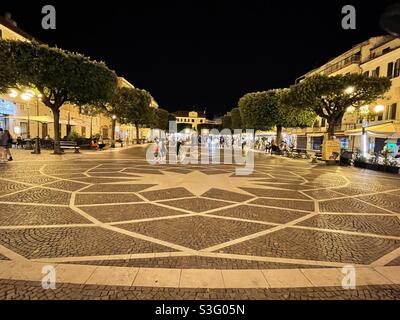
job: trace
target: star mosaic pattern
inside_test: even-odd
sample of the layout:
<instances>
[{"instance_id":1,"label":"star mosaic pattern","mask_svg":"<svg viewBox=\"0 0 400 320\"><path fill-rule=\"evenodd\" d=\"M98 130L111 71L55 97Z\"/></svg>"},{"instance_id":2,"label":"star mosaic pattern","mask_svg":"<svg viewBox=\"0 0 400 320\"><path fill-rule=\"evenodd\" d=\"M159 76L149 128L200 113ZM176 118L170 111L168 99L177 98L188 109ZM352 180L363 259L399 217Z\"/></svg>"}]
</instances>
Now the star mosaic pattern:
<instances>
[{"instance_id":1,"label":"star mosaic pattern","mask_svg":"<svg viewBox=\"0 0 400 320\"><path fill-rule=\"evenodd\" d=\"M399 265L400 231L400 180L397 176L378 174L351 168L320 166L306 162L262 156L257 156L254 172L249 176L235 176L235 165L151 165L138 158L123 157L114 159L82 157L66 161L55 161L10 164L0 171L0 259L12 259L13 255L37 262L49 261L62 263L132 267L218 269L277 269L333 267L349 264L360 266L379 265Z\"/></svg>"}]
</instances>

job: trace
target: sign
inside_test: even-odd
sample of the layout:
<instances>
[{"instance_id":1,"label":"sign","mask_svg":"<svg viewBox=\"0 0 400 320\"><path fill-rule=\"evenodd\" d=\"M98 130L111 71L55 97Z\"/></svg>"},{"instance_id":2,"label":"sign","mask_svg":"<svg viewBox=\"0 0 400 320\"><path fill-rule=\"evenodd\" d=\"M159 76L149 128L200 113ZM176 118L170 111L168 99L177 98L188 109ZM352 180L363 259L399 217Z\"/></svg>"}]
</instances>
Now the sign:
<instances>
[{"instance_id":1,"label":"sign","mask_svg":"<svg viewBox=\"0 0 400 320\"><path fill-rule=\"evenodd\" d=\"M328 140L323 143L322 148L322 158L324 161L331 160L339 161L340 159L340 151L341 147L340 140L334 139L336 140Z\"/></svg>"},{"instance_id":2,"label":"sign","mask_svg":"<svg viewBox=\"0 0 400 320\"><path fill-rule=\"evenodd\" d=\"M7 115L15 115L16 113L16 108L15 104L11 102L6 100L0 99L0 114Z\"/></svg>"}]
</instances>

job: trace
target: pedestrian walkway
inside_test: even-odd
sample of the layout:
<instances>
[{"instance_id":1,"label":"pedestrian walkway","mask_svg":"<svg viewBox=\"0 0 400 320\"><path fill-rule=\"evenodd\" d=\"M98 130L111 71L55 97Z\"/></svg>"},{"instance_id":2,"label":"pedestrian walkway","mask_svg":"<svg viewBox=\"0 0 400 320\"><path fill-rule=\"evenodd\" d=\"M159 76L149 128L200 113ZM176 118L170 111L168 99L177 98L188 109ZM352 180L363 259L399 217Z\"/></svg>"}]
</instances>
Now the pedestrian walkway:
<instances>
[{"instance_id":1,"label":"pedestrian walkway","mask_svg":"<svg viewBox=\"0 0 400 320\"><path fill-rule=\"evenodd\" d=\"M159 298L163 298L163 288L170 288L179 298L183 290L245 290L251 298L257 296L254 290L263 290L259 298L267 298L273 290L288 290L292 292L324 292L329 287L339 296L347 296L342 287L345 271L354 266L356 277L356 290L363 288L377 294L379 290L390 299L400 296L400 179L396 176L350 168L320 166L306 162L256 154L254 174L247 176L235 176L235 165L151 165L144 160L145 145L110 152L61 156L68 161L60 161L44 153L39 161L17 161L5 164L0 173L0 277L7 286L41 288L43 266L54 266L58 289L71 285L82 285L98 288L106 286L128 287L136 293L145 288L161 289ZM34 288L35 295L49 295ZM60 290L57 297L67 297Z\"/></svg>"}]
</instances>

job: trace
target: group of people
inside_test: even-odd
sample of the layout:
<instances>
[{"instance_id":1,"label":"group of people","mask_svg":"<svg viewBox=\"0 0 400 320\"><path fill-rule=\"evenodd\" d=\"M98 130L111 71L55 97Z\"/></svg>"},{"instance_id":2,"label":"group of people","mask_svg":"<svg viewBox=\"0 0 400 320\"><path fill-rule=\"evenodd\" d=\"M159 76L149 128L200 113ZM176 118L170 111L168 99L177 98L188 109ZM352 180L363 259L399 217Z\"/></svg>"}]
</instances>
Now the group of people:
<instances>
[{"instance_id":1,"label":"group of people","mask_svg":"<svg viewBox=\"0 0 400 320\"><path fill-rule=\"evenodd\" d=\"M0 127L0 160L1 162L12 161L13 159L12 155L10 150L12 146L12 139L11 135L8 130L4 130Z\"/></svg>"},{"instance_id":2,"label":"group of people","mask_svg":"<svg viewBox=\"0 0 400 320\"><path fill-rule=\"evenodd\" d=\"M157 139L155 140L154 153L154 160L157 162L163 162L166 160L167 150L166 144L164 140L163 139L159 140ZM178 140L179 148L178 146L178 151L180 146L179 141Z\"/></svg>"}]
</instances>

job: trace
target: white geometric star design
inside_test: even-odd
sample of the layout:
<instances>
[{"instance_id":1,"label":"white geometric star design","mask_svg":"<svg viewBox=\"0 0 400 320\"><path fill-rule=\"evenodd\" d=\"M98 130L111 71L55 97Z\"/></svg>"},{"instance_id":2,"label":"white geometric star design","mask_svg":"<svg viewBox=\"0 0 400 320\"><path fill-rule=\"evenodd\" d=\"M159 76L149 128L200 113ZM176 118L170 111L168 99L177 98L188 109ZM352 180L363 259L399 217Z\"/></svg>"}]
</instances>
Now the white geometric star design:
<instances>
[{"instance_id":1,"label":"white geometric star design","mask_svg":"<svg viewBox=\"0 0 400 320\"><path fill-rule=\"evenodd\" d=\"M251 188L257 187L258 188L263 188L255 183L262 178L231 177L233 173L216 174L208 175L199 171L195 171L185 174L167 171L163 171L163 175L146 175L141 173L139 174L135 173L135 175L140 176L139 180L136 180L135 183L139 183L156 184L152 187L145 190L148 191L153 191L171 188L183 187L198 197L213 188L249 195L251 194L241 189L246 187Z\"/></svg>"}]
</instances>

